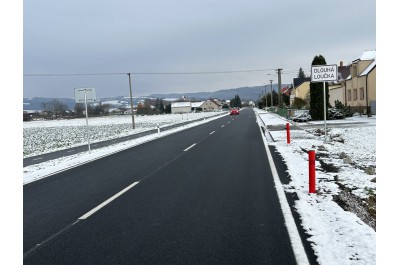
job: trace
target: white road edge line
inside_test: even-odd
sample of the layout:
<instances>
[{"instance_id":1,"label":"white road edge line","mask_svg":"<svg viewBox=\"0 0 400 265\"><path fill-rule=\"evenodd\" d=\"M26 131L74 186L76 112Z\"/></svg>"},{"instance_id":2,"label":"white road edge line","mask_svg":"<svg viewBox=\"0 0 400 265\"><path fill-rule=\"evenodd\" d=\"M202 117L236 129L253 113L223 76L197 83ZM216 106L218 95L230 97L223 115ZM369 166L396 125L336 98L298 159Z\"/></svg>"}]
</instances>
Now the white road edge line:
<instances>
[{"instance_id":1,"label":"white road edge line","mask_svg":"<svg viewBox=\"0 0 400 265\"><path fill-rule=\"evenodd\" d=\"M111 197L102 203L85 214L78 218L78 220L82 220L86 219L99 210L120 196L127 191L132 188L136 185L140 183L139 182L135 182L130 185L116 194Z\"/></svg>"},{"instance_id":2,"label":"white road edge line","mask_svg":"<svg viewBox=\"0 0 400 265\"><path fill-rule=\"evenodd\" d=\"M195 143L193 144L184 150L183 151L185 152L192 148L197 144Z\"/></svg>"},{"instance_id":3,"label":"white road edge line","mask_svg":"<svg viewBox=\"0 0 400 265\"><path fill-rule=\"evenodd\" d=\"M209 134L211 135L216 132L214 131Z\"/></svg>"},{"instance_id":4,"label":"white road edge line","mask_svg":"<svg viewBox=\"0 0 400 265\"><path fill-rule=\"evenodd\" d=\"M278 196L288 232L292 246L295 257L298 265L308 265L310 264L303 245L289 205L286 198L283 187L280 181L278 173L273 160L272 155L269 149L268 144L265 138L260 127L260 130L271 168L271 170L273 177Z\"/></svg>"}]
</instances>

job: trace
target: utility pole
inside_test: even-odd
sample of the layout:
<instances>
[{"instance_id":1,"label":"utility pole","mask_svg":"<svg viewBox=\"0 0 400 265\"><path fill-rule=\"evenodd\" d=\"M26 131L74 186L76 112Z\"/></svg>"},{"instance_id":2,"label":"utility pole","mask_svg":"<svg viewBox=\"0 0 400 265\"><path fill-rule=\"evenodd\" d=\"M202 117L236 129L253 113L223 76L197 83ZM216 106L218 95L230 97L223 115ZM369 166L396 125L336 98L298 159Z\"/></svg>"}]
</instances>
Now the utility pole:
<instances>
[{"instance_id":1,"label":"utility pole","mask_svg":"<svg viewBox=\"0 0 400 265\"><path fill-rule=\"evenodd\" d=\"M129 79L130 95L130 103L131 107L132 123L132 129L135 129L134 115L133 104L132 93L131 78L131 73L126 74L128 75Z\"/></svg>"},{"instance_id":2,"label":"utility pole","mask_svg":"<svg viewBox=\"0 0 400 265\"><path fill-rule=\"evenodd\" d=\"M273 107L273 93L272 90L273 92L272 88L272 84L273 80L268 80L270 81L271 93L271 107Z\"/></svg>"},{"instance_id":3,"label":"utility pole","mask_svg":"<svg viewBox=\"0 0 400 265\"><path fill-rule=\"evenodd\" d=\"M265 84L265 93L264 91L265 97L265 108L267 108L267 91L266 93L267 89L267 84Z\"/></svg>"},{"instance_id":4,"label":"utility pole","mask_svg":"<svg viewBox=\"0 0 400 265\"><path fill-rule=\"evenodd\" d=\"M278 104L279 108L282 108L282 104L281 91L281 71L284 69L277 69L278 77Z\"/></svg>"}]
</instances>

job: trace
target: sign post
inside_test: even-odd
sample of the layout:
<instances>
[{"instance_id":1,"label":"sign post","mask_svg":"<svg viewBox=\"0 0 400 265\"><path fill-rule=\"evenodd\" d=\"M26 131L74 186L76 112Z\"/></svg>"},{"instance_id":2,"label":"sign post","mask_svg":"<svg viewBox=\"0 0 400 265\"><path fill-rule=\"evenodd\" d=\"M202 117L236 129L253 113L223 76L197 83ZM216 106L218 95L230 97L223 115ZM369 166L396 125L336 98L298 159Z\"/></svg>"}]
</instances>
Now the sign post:
<instances>
[{"instance_id":1,"label":"sign post","mask_svg":"<svg viewBox=\"0 0 400 265\"><path fill-rule=\"evenodd\" d=\"M337 65L315 65L311 67L311 82L315 83L322 82L323 82L323 94L324 116L324 120L325 140L325 144L327 141L327 136L326 115L326 95L325 82L332 81L336 81L338 78L337 69Z\"/></svg>"},{"instance_id":2,"label":"sign post","mask_svg":"<svg viewBox=\"0 0 400 265\"><path fill-rule=\"evenodd\" d=\"M88 148L89 154L91 150L90 147L89 127L88 120L88 113L87 102L96 102L96 92L94 88L75 88L75 102L78 103L84 103L85 105L86 121L86 125L87 129L86 132L88 144Z\"/></svg>"}]
</instances>

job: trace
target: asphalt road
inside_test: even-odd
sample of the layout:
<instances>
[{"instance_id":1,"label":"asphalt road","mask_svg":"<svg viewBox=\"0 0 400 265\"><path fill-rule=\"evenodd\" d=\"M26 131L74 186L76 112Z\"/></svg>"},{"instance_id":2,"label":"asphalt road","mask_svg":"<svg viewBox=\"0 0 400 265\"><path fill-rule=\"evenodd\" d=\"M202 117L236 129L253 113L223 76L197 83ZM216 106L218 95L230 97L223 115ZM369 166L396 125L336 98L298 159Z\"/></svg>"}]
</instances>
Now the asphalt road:
<instances>
[{"instance_id":1,"label":"asphalt road","mask_svg":"<svg viewBox=\"0 0 400 265\"><path fill-rule=\"evenodd\" d=\"M239 116L227 116L207 123L97 160L24 186L24 264L281 264L296 264L295 259L281 210L260 132L252 110L243 110Z\"/></svg>"}]
</instances>

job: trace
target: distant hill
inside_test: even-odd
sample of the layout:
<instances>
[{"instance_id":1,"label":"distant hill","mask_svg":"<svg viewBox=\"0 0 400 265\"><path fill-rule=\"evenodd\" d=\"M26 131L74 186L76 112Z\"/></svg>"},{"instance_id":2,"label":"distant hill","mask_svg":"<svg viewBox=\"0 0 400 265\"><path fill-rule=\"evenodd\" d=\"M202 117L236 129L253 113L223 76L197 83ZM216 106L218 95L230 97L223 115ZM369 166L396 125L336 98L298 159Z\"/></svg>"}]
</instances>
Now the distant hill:
<instances>
[{"instance_id":1,"label":"distant hill","mask_svg":"<svg viewBox=\"0 0 400 265\"><path fill-rule=\"evenodd\" d=\"M178 93L156 94L152 94L148 97L159 98L180 98L184 97L193 99L202 100L212 98L217 98L221 100L229 100L233 98L237 95L243 100L248 100L257 101L266 90L267 93L271 91L271 86L267 84L267 87L263 86L245 87L236 88L223 90L219 90L214 92L204 92L182 93ZM272 88L276 92L278 89L278 85L273 83ZM281 87L287 86L287 84L282 84Z\"/></svg>"},{"instance_id":2,"label":"distant hill","mask_svg":"<svg viewBox=\"0 0 400 265\"><path fill-rule=\"evenodd\" d=\"M56 99L60 101L68 106L68 109L74 109L75 104L75 100L71 98L47 98L39 97L36 97L32 98L23 98L23 110L43 110L42 103L46 103Z\"/></svg>"},{"instance_id":3,"label":"distant hill","mask_svg":"<svg viewBox=\"0 0 400 265\"><path fill-rule=\"evenodd\" d=\"M216 98L222 100L229 100L233 98L238 94L242 100L257 101L265 91L270 93L271 89L271 85L267 85L267 87L263 86L245 87L236 88L232 89L220 90L213 92L204 92L182 93L153 94L146 97L134 98L133 100L135 105L141 100L148 98L159 98L161 99L180 98L184 97L196 100L205 100L211 98ZM36 97L32 98L23 98L23 110L32 110L34 111L43 110L42 103L46 103L56 99L67 105L69 110L73 110L75 106L75 100L72 98L51 98ZM130 106L129 99L121 96L117 96L112 98L102 98L98 101L110 104L116 106ZM279 90L277 84L273 84L272 89L275 91ZM282 84L282 88L288 85L286 84Z\"/></svg>"}]
</instances>

